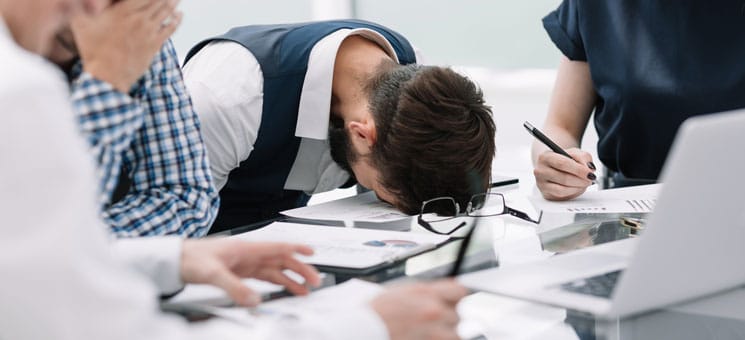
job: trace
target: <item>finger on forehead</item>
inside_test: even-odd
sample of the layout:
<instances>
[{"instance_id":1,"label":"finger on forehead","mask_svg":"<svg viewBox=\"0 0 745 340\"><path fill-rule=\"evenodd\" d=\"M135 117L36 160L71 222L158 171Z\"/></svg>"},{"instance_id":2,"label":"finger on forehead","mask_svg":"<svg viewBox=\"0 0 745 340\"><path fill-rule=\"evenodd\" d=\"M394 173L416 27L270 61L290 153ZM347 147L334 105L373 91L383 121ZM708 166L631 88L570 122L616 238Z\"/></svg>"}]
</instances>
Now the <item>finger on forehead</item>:
<instances>
[{"instance_id":1,"label":"finger on forehead","mask_svg":"<svg viewBox=\"0 0 745 340\"><path fill-rule=\"evenodd\" d=\"M168 0L121 0L112 2L112 6L116 6L122 10L129 11L138 11L143 10L150 7L154 7L161 4Z\"/></svg>"},{"instance_id":2,"label":"finger on forehead","mask_svg":"<svg viewBox=\"0 0 745 340\"><path fill-rule=\"evenodd\" d=\"M178 4L178 0L155 0L154 6L148 7L142 11L153 20L160 22L171 16L176 12L176 8Z\"/></svg>"}]
</instances>

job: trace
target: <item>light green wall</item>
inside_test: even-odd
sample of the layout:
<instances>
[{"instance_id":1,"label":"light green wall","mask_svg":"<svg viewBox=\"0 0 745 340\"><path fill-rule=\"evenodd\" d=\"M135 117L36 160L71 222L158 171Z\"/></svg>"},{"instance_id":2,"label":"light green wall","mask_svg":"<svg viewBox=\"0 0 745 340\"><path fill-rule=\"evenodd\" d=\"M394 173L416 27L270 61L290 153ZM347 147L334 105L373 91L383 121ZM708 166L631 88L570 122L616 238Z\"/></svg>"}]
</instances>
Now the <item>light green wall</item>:
<instances>
[{"instance_id":1,"label":"light green wall","mask_svg":"<svg viewBox=\"0 0 745 340\"><path fill-rule=\"evenodd\" d=\"M501 69L506 68L555 68L558 64L559 54L546 35L541 23L541 18L558 6L559 0L464 0L460 1L446 0L357 0L357 13L360 18L381 22L403 33L422 50L429 61L441 64L479 66Z\"/></svg>"},{"instance_id":2,"label":"light green wall","mask_svg":"<svg viewBox=\"0 0 745 340\"><path fill-rule=\"evenodd\" d=\"M542 28L541 18L559 5L559 0L374 0L355 0L356 13L359 18L378 22L397 30L409 38L424 54L428 62L451 65L483 66L495 69L532 68L556 68L559 55ZM182 0L180 7L185 12L184 22L173 38L182 59L189 47L203 38L226 31L230 27L250 24L275 23L312 20L312 0Z\"/></svg>"}]
</instances>

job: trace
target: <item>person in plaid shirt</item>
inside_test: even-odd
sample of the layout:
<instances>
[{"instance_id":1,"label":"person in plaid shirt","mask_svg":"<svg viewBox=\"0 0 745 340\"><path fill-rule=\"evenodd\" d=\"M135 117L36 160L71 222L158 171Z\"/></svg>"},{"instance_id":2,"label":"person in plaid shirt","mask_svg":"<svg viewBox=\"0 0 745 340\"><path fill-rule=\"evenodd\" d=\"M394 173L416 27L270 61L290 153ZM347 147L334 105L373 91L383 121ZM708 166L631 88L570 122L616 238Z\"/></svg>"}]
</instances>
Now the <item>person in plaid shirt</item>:
<instances>
[{"instance_id":1,"label":"person in plaid shirt","mask_svg":"<svg viewBox=\"0 0 745 340\"><path fill-rule=\"evenodd\" d=\"M113 4L98 16L79 19L57 35L55 46L47 57L65 70L71 81L73 103L79 118L80 127L98 164L98 173L101 179L100 199L104 219L117 237L131 237L175 234L185 237L198 237L206 234L216 215L219 201L218 193L212 183L206 151L200 132L200 124L183 81L175 49L168 38L178 25L165 25L157 34L139 29L140 25L133 17L151 18L162 9L153 5L142 7L133 6L131 0Z\"/></svg>"}]
</instances>

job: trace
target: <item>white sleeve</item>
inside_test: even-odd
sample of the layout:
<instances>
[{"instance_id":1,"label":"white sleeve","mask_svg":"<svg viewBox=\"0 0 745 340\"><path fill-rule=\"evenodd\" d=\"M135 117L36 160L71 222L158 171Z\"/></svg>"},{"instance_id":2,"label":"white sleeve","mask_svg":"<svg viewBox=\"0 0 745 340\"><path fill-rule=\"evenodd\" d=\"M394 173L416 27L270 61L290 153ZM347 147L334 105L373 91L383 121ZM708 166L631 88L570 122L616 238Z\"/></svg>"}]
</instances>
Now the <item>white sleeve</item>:
<instances>
[{"instance_id":1,"label":"white sleeve","mask_svg":"<svg viewBox=\"0 0 745 340\"><path fill-rule=\"evenodd\" d=\"M161 294L172 294L183 288L184 284L181 279L180 272L180 263L182 239L176 236L160 237L118 239L113 243L114 253L119 259L140 273L150 278L157 287Z\"/></svg>"},{"instance_id":2,"label":"white sleeve","mask_svg":"<svg viewBox=\"0 0 745 340\"><path fill-rule=\"evenodd\" d=\"M73 340L86 339L126 340L137 339L183 340L196 339L291 339L281 325L268 323L248 328L218 320L191 325L179 318L165 315L159 311L156 289L147 278L117 259L107 239L106 228L98 216L94 165L78 132L63 80L52 76L49 68L27 67L14 75L0 64L0 102L4 104L0 122L0 207L4 218L0 228L0 272L3 276L0 297L0 339L28 340L35 339ZM357 332L366 329L366 318L343 321L358 325ZM309 324L304 334L313 334L315 325ZM354 338L354 334L339 334L338 337ZM336 324L332 319L324 323Z\"/></svg>"},{"instance_id":3,"label":"white sleeve","mask_svg":"<svg viewBox=\"0 0 745 340\"><path fill-rule=\"evenodd\" d=\"M414 51L416 62L416 64L422 65L426 65L426 61L424 57L424 55L421 49L416 46L412 45L412 48Z\"/></svg>"},{"instance_id":4,"label":"white sleeve","mask_svg":"<svg viewBox=\"0 0 745 340\"><path fill-rule=\"evenodd\" d=\"M263 75L258 61L247 49L234 42L218 41L206 46L190 59L184 67L184 79L193 101L195 109L200 119L204 140L207 150L215 186L219 190L225 185L230 172L249 157L255 143L260 125L263 106Z\"/></svg>"},{"instance_id":5,"label":"white sleeve","mask_svg":"<svg viewBox=\"0 0 745 340\"><path fill-rule=\"evenodd\" d=\"M0 100L3 104L3 113L0 118L0 207L4 220L0 227L0 269L3 279L0 297L0 338L21 340L40 339L74 340L85 339L195 339L209 328L229 339L229 328L206 325L192 331L180 318L165 316L159 310L156 290L149 280L116 259L107 238L107 228L99 218L94 163L78 130L65 84L44 64L36 63L32 66L16 63L23 72L22 78L0 71ZM247 330L232 335L233 339L245 338Z\"/></svg>"}]
</instances>

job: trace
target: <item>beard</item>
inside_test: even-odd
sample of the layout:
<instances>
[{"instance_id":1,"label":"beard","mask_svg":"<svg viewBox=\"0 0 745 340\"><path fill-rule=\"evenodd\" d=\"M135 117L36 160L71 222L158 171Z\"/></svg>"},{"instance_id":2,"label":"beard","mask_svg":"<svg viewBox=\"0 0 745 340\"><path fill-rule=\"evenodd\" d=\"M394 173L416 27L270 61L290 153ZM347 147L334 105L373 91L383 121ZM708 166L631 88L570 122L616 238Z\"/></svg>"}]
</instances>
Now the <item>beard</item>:
<instances>
[{"instance_id":1,"label":"beard","mask_svg":"<svg viewBox=\"0 0 745 340\"><path fill-rule=\"evenodd\" d=\"M355 177L350 164L356 160L356 155L353 151L348 131L343 126L343 122L339 124L332 121L329 127L329 143L332 160L340 166L344 170L348 172L353 179Z\"/></svg>"},{"instance_id":2,"label":"beard","mask_svg":"<svg viewBox=\"0 0 745 340\"><path fill-rule=\"evenodd\" d=\"M76 64L79 58L79 53L72 34L69 27L61 30L55 35L51 44L51 49L45 55L47 59L61 68L64 72L69 74L74 65Z\"/></svg>"},{"instance_id":3,"label":"beard","mask_svg":"<svg viewBox=\"0 0 745 340\"><path fill-rule=\"evenodd\" d=\"M70 55L74 57L78 57L79 53L74 37L74 34L69 26L59 30L56 34L54 38L55 42L59 48L63 50Z\"/></svg>"}]
</instances>

